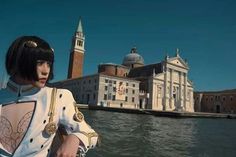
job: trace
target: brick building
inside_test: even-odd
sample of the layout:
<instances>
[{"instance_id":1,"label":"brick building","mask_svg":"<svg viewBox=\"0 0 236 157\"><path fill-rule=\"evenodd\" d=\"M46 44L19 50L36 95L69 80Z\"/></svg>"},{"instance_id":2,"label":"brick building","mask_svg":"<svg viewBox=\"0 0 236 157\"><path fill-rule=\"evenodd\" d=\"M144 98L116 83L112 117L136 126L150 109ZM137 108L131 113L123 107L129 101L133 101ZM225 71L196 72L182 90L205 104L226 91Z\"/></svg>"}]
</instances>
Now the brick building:
<instances>
[{"instance_id":1,"label":"brick building","mask_svg":"<svg viewBox=\"0 0 236 157\"><path fill-rule=\"evenodd\" d=\"M205 112L222 113L236 113L236 89L232 89L234 90L228 90L212 92L195 92L194 95L194 103L195 111L201 112Z\"/></svg>"}]
</instances>

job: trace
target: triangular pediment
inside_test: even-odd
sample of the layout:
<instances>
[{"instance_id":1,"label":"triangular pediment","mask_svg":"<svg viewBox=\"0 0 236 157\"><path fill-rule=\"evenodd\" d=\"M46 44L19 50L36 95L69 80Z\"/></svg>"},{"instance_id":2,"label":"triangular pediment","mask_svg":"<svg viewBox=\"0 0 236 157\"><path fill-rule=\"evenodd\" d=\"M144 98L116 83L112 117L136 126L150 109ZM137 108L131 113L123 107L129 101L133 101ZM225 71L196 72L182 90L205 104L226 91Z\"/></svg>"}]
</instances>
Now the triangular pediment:
<instances>
[{"instance_id":1,"label":"triangular pediment","mask_svg":"<svg viewBox=\"0 0 236 157\"><path fill-rule=\"evenodd\" d=\"M159 73L155 75L154 78L162 80L164 80L164 73Z\"/></svg>"},{"instance_id":2,"label":"triangular pediment","mask_svg":"<svg viewBox=\"0 0 236 157\"><path fill-rule=\"evenodd\" d=\"M187 85L193 87L193 82L189 80L187 80Z\"/></svg>"},{"instance_id":3,"label":"triangular pediment","mask_svg":"<svg viewBox=\"0 0 236 157\"><path fill-rule=\"evenodd\" d=\"M167 60L167 64L168 63L179 66L180 67L182 67L188 69L189 68L185 61L180 57L172 57L174 58L170 58Z\"/></svg>"}]
</instances>

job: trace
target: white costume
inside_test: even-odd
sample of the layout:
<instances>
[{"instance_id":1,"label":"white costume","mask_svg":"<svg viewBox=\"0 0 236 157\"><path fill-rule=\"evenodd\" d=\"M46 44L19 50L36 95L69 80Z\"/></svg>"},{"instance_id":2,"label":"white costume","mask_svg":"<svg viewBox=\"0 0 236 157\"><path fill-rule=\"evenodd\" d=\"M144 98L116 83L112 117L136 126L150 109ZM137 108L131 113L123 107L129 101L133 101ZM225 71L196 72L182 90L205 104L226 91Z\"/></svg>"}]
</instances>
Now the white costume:
<instances>
[{"instance_id":1,"label":"white costume","mask_svg":"<svg viewBox=\"0 0 236 157\"><path fill-rule=\"evenodd\" d=\"M49 114L51 98L52 88L46 87L40 89L29 85L20 86L9 80L8 84L6 89L0 90L0 156L3 157L44 157L48 156L50 149L55 133L51 135L46 134L44 130L49 121ZM74 105L75 103L72 95L70 91L63 89L58 89L56 94L55 111L53 120L58 126L59 124L64 126L68 134L73 134L80 139L80 147L85 153L89 149L95 147L98 137L94 130L85 122L82 116L82 119L75 119L75 109ZM79 111L76 112L80 115L82 115Z\"/></svg>"}]
</instances>

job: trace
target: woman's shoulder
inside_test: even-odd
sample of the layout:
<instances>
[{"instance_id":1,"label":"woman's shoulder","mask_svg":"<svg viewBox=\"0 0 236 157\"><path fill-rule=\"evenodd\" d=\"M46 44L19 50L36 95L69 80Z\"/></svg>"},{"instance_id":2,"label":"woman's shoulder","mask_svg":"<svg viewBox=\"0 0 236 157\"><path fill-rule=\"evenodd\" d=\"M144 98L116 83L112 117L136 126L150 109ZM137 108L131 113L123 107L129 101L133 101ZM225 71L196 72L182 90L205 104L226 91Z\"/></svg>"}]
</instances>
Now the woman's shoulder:
<instances>
[{"instance_id":1,"label":"woman's shoulder","mask_svg":"<svg viewBox=\"0 0 236 157\"><path fill-rule=\"evenodd\" d=\"M72 96L72 94L70 90L61 88L50 87L46 87L46 90L51 91L54 89L56 89L57 95L59 95L59 97L62 97L63 95L66 96Z\"/></svg>"}]
</instances>

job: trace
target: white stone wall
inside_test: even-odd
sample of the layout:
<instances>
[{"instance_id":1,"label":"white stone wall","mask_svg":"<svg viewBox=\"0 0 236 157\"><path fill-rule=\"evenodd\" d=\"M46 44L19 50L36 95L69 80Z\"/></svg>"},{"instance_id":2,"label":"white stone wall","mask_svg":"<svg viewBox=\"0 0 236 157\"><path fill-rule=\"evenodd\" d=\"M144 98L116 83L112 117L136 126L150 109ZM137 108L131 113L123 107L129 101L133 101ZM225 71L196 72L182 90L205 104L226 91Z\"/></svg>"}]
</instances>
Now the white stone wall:
<instances>
[{"instance_id":1,"label":"white stone wall","mask_svg":"<svg viewBox=\"0 0 236 157\"><path fill-rule=\"evenodd\" d=\"M164 72L160 74L154 76L149 82L150 82L149 86L153 86L151 91L150 91L152 94L151 98L150 103L152 103L152 109L159 110L174 111L172 110L183 111L194 112L193 99L193 88L191 84L189 83L187 73L188 75L188 68L185 64L180 57L175 57L170 59L166 61L168 62L163 62L164 70Z\"/></svg>"},{"instance_id":2,"label":"white stone wall","mask_svg":"<svg viewBox=\"0 0 236 157\"><path fill-rule=\"evenodd\" d=\"M123 78L116 77L104 75L100 75L99 84L99 92L98 101L97 105L102 105L112 107L132 108L138 108L139 106L139 81ZM123 82L125 84L126 88L125 93L125 97L127 97L127 101L126 98L123 100L117 100L116 97L116 93L117 91L115 90L117 86L117 85L115 84L119 82ZM113 97L115 97L115 101L114 99Z\"/></svg>"}]
</instances>

